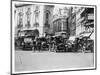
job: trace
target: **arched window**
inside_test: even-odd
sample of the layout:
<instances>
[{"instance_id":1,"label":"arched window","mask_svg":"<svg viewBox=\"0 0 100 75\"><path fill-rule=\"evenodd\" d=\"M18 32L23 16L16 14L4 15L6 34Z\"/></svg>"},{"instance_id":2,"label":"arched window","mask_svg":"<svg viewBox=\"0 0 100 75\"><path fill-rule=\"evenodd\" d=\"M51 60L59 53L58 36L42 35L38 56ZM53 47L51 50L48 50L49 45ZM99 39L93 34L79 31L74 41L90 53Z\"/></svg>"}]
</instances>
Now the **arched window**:
<instances>
[{"instance_id":1,"label":"arched window","mask_svg":"<svg viewBox=\"0 0 100 75\"><path fill-rule=\"evenodd\" d=\"M46 19L48 19L49 15L50 14L46 13Z\"/></svg>"},{"instance_id":2,"label":"arched window","mask_svg":"<svg viewBox=\"0 0 100 75\"><path fill-rule=\"evenodd\" d=\"M50 11L48 10L46 10L46 16L45 14L46 18L46 23L48 23L50 14Z\"/></svg>"}]
</instances>

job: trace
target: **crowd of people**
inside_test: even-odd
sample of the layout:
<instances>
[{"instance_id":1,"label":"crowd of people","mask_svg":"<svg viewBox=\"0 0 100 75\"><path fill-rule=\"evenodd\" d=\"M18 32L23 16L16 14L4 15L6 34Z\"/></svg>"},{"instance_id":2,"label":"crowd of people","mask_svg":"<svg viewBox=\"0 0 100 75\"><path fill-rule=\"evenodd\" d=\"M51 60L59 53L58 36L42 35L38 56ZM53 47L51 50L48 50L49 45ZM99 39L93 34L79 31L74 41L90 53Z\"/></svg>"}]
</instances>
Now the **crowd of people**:
<instances>
[{"instance_id":1,"label":"crowd of people","mask_svg":"<svg viewBox=\"0 0 100 75\"><path fill-rule=\"evenodd\" d=\"M84 52L89 51L93 52L94 48L94 41L89 39L88 37L84 37L80 38L76 37L78 38L75 38L75 40L70 40L67 38L63 38L62 36L58 36L54 37L55 36L47 37L40 37L34 38L31 36L32 37L28 37L30 36L26 37L25 36L23 37L18 38L15 42L15 47L19 47L24 49L23 50L28 47L29 49L30 47L33 52L38 51L44 51L59 52L80 52L78 51ZM33 39L29 41L28 39L28 43L27 41L26 43L24 39L26 38L33 38Z\"/></svg>"},{"instance_id":2,"label":"crowd of people","mask_svg":"<svg viewBox=\"0 0 100 75\"><path fill-rule=\"evenodd\" d=\"M93 40L88 40L88 38L86 37L84 37L80 39L81 38L76 38L74 41L64 38L60 36L58 37L52 37L48 38L44 37L38 38L34 40L33 41L33 45L32 50L35 51L47 51L62 52L78 52L80 50L83 52L87 51L85 50L90 50L92 53L94 48L94 46L93 48L94 44Z\"/></svg>"}]
</instances>

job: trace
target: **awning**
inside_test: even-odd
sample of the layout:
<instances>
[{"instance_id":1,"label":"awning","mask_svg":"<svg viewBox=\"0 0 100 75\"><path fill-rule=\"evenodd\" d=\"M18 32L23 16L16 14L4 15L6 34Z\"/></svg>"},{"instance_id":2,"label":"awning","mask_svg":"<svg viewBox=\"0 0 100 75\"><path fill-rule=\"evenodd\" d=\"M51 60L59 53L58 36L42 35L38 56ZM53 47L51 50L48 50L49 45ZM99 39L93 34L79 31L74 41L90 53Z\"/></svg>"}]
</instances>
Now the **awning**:
<instances>
[{"instance_id":1,"label":"awning","mask_svg":"<svg viewBox=\"0 0 100 75\"><path fill-rule=\"evenodd\" d=\"M91 34L90 38L90 39L94 39L94 33L91 33L93 34L89 33L84 33L79 35L82 37L87 37Z\"/></svg>"},{"instance_id":2,"label":"awning","mask_svg":"<svg viewBox=\"0 0 100 75\"><path fill-rule=\"evenodd\" d=\"M95 23L93 22L89 22L91 23L86 23L86 25L93 25Z\"/></svg>"}]
</instances>

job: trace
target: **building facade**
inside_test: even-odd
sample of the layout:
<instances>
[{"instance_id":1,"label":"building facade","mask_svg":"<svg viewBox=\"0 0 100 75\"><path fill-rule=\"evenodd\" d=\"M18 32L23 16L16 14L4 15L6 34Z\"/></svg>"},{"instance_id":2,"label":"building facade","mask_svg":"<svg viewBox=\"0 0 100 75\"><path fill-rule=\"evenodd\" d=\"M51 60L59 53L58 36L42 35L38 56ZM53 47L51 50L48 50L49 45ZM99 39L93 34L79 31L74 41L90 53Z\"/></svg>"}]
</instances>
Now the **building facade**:
<instances>
[{"instance_id":1,"label":"building facade","mask_svg":"<svg viewBox=\"0 0 100 75\"><path fill-rule=\"evenodd\" d=\"M65 33L69 34L69 27L68 29L69 25L68 20L69 16L69 12L70 8L64 7L63 8L59 8L58 13L54 15L53 22L53 26L52 30L53 28L53 33L62 32L67 32Z\"/></svg>"},{"instance_id":2,"label":"building facade","mask_svg":"<svg viewBox=\"0 0 100 75\"><path fill-rule=\"evenodd\" d=\"M54 33L59 32L67 32L68 31L68 27L67 18L60 18L60 17L54 21L53 22L53 31Z\"/></svg>"},{"instance_id":3,"label":"building facade","mask_svg":"<svg viewBox=\"0 0 100 75\"><path fill-rule=\"evenodd\" d=\"M68 26L69 30L70 36L75 36L76 32L76 15L75 8L71 7L70 6L69 13L70 11L68 21L69 26L68 24L69 28Z\"/></svg>"},{"instance_id":4,"label":"building facade","mask_svg":"<svg viewBox=\"0 0 100 75\"><path fill-rule=\"evenodd\" d=\"M84 12L81 14L81 17L85 17L84 20L85 22L85 26L84 24L85 28L85 32L92 32L94 28L94 8L85 8Z\"/></svg>"},{"instance_id":5,"label":"building facade","mask_svg":"<svg viewBox=\"0 0 100 75\"><path fill-rule=\"evenodd\" d=\"M43 32L48 34L52 34L52 30L53 26L52 23L53 25L53 15L54 5L45 5L44 8L44 23L43 21L44 25L44 31Z\"/></svg>"},{"instance_id":6,"label":"building facade","mask_svg":"<svg viewBox=\"0 0 100 75\"><path fill-rule=\"evenodd\" d=\"M76 12L76 36L81 35L81 34L84 35L89 36L93 30L94 28L94 8L88 8L84 7L86 8L83 7L81 8L79 8Z\"/></svg>"},{"instance_id":7,"label":"building facade","mask_svg":"<svg viewBox=\"0 0 100 75\"><path fill-rule=\"evenodd\" d=\"M39 36L43 36L45 31L46 32L49 32L47 31L46 30L47 27L48 29L47 30L51 27L50 26L51 22L50 20L52 19L52 14L53 6L48 5L44 5L32 4L21 4L19 5L15 4L14 16L15 20L15 33L17 34L19 30L24 30L28 29L31 30L29 29L34 30L38 30L39 34Z\"/></svg>"},{"instance_id":8,"label":"building facade","mask_svg":"<svg viewBox=\"0 0 100 75\"><path fill-rule=\"evenodd\" d=\"M76 8L75 13L76 11L76 17L75 15L76 19L76 36L81 35L79 34L83 32L84 30L85 32L84 22L83 24L84 17L81 17L81 15L85 9L84 7L78 7L80 8Z\"/></svg>"}]
</instances>

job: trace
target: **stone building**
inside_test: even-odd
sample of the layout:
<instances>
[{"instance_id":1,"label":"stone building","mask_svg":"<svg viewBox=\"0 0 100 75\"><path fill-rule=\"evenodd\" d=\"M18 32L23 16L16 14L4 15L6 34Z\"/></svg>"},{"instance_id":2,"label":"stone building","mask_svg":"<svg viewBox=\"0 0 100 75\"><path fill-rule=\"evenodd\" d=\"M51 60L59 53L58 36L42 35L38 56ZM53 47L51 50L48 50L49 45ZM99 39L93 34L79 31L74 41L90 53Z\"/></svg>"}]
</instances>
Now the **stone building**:
<instances>
[{"instance_id":1,"label":"stone building","mask_svg":"<svg viewBox=\"0 0 100 75\"><path fill-rule=\"evenodd\" d=\"M43 32L48 34L52 34L53 22L53 15L54 5L44 5L44 22L43 20L44 26L44 31Z\"/></svg>"},{"instance_id":2,"label":"stone building","mask_svg":"<svg viewBox=\"0 0 100 75\"><path fill-rule=\"evenodd\" d=\"M74 28L75 28L74 32L75 30L75 35L76 37L82 35L89 36L93 30L94 28L94 8L82 7L73 7L71 18L71 26L72 24ZM73 25L73 24L74 24L75 25ZM74 26L75 26L76 27L74 27Z\"/></svg>"},{"instance_id":3,"label":"stone building","mask_svg":"<svg viewBox=\"0 0 100 75\"><path fill-rule=\"evenodd\" d=\"M86 8L80 8L80 12L77 13L76 16L77 14L76 19L76 35L82 35L80 34L85 35L89 36L89 33L90 35L94 28L94 8L88 8L84 7Z\"/></svg>"},{"instance_id":4,"label":"stone building","mask_svg":"<svg viewBox=\"0 0 100 75\"><path fill-rule=\"evenodd\" d=\"M59 17L59 18L53 21L53 31L54 33L59 32L67 32L68 23L67 22L67 18L65 18Z\"/></svg>"},{"instance_id":5,"label":"stone building","mask_svg":"<svg viewBox=\"0 0 100 75\"><path fill-rule=\"evenodd\" d=\"M86 9L83 7L78 7L78 9L77 7L75 11L76 15L75 18L76 16L76 36L81 35L79 34L85 30L84 23L82 22L84 19L84 17L81 17L82 12Z\"/></svg>"},{"instance_id":6,"label":"stone building","mask_svg":"<svg viewBox=\"0 0 100 75\"><path fill-rule=\"evenodd\" d=\"M14 20L15 18L14 22L15 26L14 24L15 28L15 33L18 34L16 33L20 30L27 30L25 29L31 30L29 29L34 30L38 30L39 34L39 36L43 36L45 31L46 32L47 32L46 29L46 27L49 29L51 22L50 20L52 19L52 14L53 6L48 5L44 5L32 4L15 4L14 15Z\"/></svg>"},{"instance_id":7,"label":"stone building","mask_svg":"<svg viewBox=\"0 0 100 75\"><path fill-rule=\"evenodd\" d=\"M70 11L68 21L69 26L68 24L69 32L70 37L71 36L75 36L76 32L76 17L75 8L71 7L70 6L69 13Z\"/></svg>"},{"instance_id":8,"label":"stone building","mask_svg":"<svg viewBox=\"0 0 100 75\"><path fill-rule=\"evenodd\" d=\"M91 32L94 28L94 8L85 8L84 12L82 12L81 17L84 17L85 25L84 23L85 28L85 32Z\"/></svg>"},{"instance_id":9,"label":"stone building","mask_svg":"<svg viewBox=\"0 0 100 75\"><path fill-rule=\"evenodd\" d=\"M64 32L69 33L69 29L68 26L69 28L68 24L69 25L68 21L69 15L69 9L71 8L64 7L63 8L59 8L58 11L58 13L54 15L53 22L53 33L62 32Z\"/></svg>"}]
</instances>

